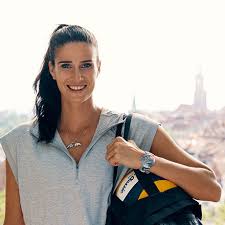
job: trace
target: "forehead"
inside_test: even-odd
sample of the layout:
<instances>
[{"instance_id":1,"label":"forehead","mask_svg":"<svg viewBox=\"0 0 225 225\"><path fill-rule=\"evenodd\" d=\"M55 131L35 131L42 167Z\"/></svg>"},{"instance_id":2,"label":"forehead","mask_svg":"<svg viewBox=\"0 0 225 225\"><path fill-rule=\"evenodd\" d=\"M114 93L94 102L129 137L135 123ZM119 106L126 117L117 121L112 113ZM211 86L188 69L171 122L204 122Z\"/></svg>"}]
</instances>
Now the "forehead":
<instances>
[{"instance_id":1,"label":"forehead","mask_svg":"<svg viewBox=\"0 0 225 225\"><path fill-rule=\"evenodd\" d=\"M76 60L74 61L79 60L96 59L97 55L97 51L96 47L91 44L90 44L83 42L70 42L72 43L67 43L60 47L56 49L55 54L55 61L66 60L72 60L70 61Z\"/></svg>"}]
</instances>

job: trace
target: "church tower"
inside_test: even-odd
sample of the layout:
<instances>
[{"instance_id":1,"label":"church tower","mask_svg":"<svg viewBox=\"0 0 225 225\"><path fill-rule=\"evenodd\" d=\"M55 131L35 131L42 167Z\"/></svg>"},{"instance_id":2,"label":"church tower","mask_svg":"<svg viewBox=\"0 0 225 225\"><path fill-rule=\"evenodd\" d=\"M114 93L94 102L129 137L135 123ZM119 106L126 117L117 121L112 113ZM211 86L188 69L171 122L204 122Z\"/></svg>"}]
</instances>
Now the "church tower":
<instances>
[{"instance_id":1,"label":"church tower","mask_svg":"<svg viewBox=\"0 0 225 225\"><path fill-rule=\"evenodd\" d=\"M136 100L134 95L133 99L131 112L136 112L137 108L136 107Z\"/></svg>"},{"instance_id":2,"label":"church tower","mask_svg":"<svg viewBox=\"0 0 225 225\"><path fill-rule=\"evenodd\" d=\"M204 79L200 72L196 77L195 80L196 78L196 84L194 98L194 103L193 105L195 110L201 113L203 113L207 111L206 95L206 91L204 89Z\"/></svg>"}]
</instances>

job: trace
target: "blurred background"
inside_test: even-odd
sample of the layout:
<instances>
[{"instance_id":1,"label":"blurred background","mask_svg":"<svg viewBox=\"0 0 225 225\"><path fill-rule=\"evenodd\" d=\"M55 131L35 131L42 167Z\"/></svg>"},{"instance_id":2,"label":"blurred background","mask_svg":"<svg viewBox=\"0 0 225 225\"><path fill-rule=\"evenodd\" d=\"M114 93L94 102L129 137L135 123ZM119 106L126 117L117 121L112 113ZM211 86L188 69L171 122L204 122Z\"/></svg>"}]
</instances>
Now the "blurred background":
<instances>
[{"instance_id":1,"label":"blurred background","mask_svg":"<svg viewBox=\"0 0 225 225\"><path fill-rule=\"evenodd\" d=\"M32 89L33 82L39 71L53 29L60 23L81 25L93 32L98 40L100 56L102 63L101 73L97 81L94 94L95 102L99 105L121 112L139 112L147 115L161 123L181 147L214 169L220 183L224 188L225 180L224 174L225 170L225 90L224 86L225 76L225 13L225 2L217 0L212 1L206 0L171 0L107 1L100 0L72 1L28 1L24 0L0 2L0 23L1 27L0 44L0 136L19 124L33 117L33 107L35 95ZM225 204L224 192L221 201L217 203L209 202L202 202L204 224L209 225L225 225ZM5 153L0 149L0 224L4 221L5 199Z\"/></svg>"}]
</instances>

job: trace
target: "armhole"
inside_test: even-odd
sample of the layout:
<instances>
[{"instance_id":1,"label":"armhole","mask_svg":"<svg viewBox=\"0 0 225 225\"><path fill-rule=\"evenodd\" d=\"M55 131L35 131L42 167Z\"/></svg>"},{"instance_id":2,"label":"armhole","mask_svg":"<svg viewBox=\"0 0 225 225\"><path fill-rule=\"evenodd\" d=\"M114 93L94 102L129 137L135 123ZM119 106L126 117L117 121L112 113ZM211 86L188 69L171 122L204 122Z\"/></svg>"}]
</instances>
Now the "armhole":
<instances>
[{"instance_id":1,"label":"armhole","mask_svg":"<svg viewBox=\"0 0 225 225\"><path fill-rule=\"evenodd\" d=\"M16 157L16 152L13 152L8 145L2 138L0 141L0 144L5 154L5 158L6 158L8 162L14 176L17 184L18 186L18 179L17 168L16 164L17 166L15 159ZM15 153L15 155L12 155L12 152Z\"/></svg>"}]
</instances>

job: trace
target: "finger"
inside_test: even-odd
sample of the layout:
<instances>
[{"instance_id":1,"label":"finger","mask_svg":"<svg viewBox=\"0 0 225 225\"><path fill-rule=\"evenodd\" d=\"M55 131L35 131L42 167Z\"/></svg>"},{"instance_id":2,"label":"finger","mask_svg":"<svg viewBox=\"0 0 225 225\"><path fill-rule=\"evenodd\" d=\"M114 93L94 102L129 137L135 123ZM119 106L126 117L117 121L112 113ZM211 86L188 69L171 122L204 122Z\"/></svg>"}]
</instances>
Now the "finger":
<instances>
[{"instance_id":1,"label":"finger","mask_svg":"<svg viewBox=\"0 0 225 225\"><path fill-rule=\"evenodd\" d=\"M108 161L111 165L116 166L120 165L119 164L119 163L117 159L116 160L114 155L112 155L109 159Z\"/></svg>"},{"instance_id":2,"label":"finger","mask_svg":"<svg viewBox=\"0 0 225 225\"><path fill-rule=\"evenodd\" d=\"M112 151L114 147L112 146L114 146L113 143L111 143L107 145L106 148L107 149L106 154L108 154Z\"/></svg>"},{"instance_id":3,"label":"finger","mask_svg":"<svg viewBox=\"0 0 225 225\"><path fill-rule=\"evenodd\" d=\"M115 139L116 141L121 142L126 142L126 140L122 137L121 136L117 136Z\"/></svg>"},{"instance_id":4,"label":"finger","mask_svg":"<svg viewBox=\"0 0 225 225\"><path fill-rule=\"evenodd\" d=\"M117 139L115 138L111 141L112 142L107 145L109 148L113 145L114 145L115 142L117 142Z\"/></svg>"},{"instance_id":5,"label":"finger","mask_svg":"<svg viewBox=\"0 0 225 225\"><path fill-rule=\"evenodd\" d=\"M113 142L115 141L113 141L106 146L108 148L106 149L110 149L113 145Z\"/></svg>"},{"instance_id":6,"label":"finger","mask_svg":"<svg viewBox=\"0 0 225 225\"><path fill-rule=\"evenodd\" d=\"M106 146L107 147L107 151L108 153L113 149L115 144L122 141L120 140L122 139L118 139L117 137L113 139L111 143Z\"/></svg>"},{"instance_id":7,"label":"finger","mask_svg":"<svg viewBox=\"0 0 225 225\"><path fill-rule=\"evenodd\" d=\"M105 157L106 160L108 161L114 156L115 152L111 151L107 153Z\"/></svg>"},{"instance_id":8,"label":"finger","mask_svg":"<svg viewBox=\"0 0 225 225\"><path fill-rule=\"evenodd\" d=\"M134 140L128 140L128 142L134 144L136 146L137 146Z\"/></svg>"}]
</instances>

